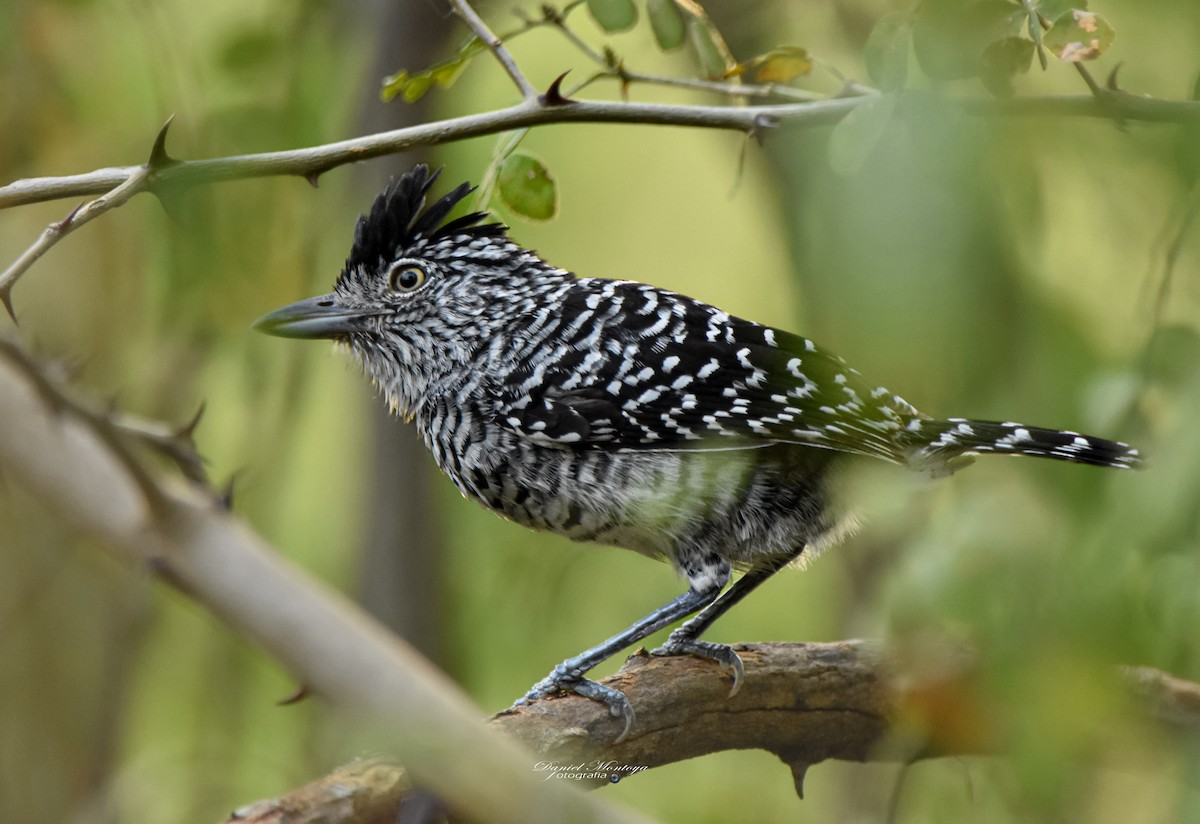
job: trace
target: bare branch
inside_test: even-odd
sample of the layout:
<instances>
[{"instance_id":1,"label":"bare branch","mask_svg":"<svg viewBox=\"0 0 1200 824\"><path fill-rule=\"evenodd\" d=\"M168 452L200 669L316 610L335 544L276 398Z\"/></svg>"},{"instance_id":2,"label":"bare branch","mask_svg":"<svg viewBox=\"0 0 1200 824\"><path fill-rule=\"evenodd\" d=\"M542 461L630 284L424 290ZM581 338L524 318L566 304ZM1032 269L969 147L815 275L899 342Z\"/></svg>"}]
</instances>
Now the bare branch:
<instances>
[{"instance_id":1,"label":"bare branch","mask_svg":"<svg viewBox=\"0 0 1200 824\"><path fill-rule=\"evenodd\" d=\"M265 542L194 486L168 481L143 468L143 475L156 485L162 505L150 506L126 456L117 451L106 421L78 413L75 405L14 346L5 344L0 355L0 470L62 513L67 520L111 548L122 560L144 565L260 645L291 670L317 695L387 734L390 749L408 766L415 782L434 791L473 818L507 822L634 821L634 815L609 808L569 787L542 782L530 767L535 758L479 723L481 712L466 699L456 685L340 595L315 583L284 562Z\"/></svg>"},{"instance_id":2,"label":"bare branch","mask_svg":"<svg viewBox=\"0 0 1200 824\"><path fill-rule=\"evenodd\" d=\"M833 123L862 102L855 98L745 107L578 101L571 106L543 106L535 98L495 111L449 119L302 149L189 161L183 161L154 173L155 186L191 185L280 175L313 176L346 164L404 151L416 146L439 144L526 127L563 123L614 123L694 127L744 131L755 129L761 117L779 123L815 125ZM67 197L102 193L123 182L140 167L124 167L74 176L21 180L0 188L0 208ZM1200 117L1200 103L1195 104L1196 114Z\"/></svg>"},{"instance_id":3,"label":"bare branch","mask_svg":"<svg viewBox=\"0 0 1200 824\"><path fill-rule=\"evenodd\" d=\"M281 797L257 802L234 810L227 824L377 824L406 821L403 808L412 792L411 782L406 772L395 764L369 759L349 763L312 782Z\"/></svg>"},{"instance_id":4,"label":"bare branch","mask_svg":"<svg viewBox=\"0 0 1200 824\"><path fill-rule=\"evenodd\" d=\"M824 95L781 84L737 84L693 78L686 78L651 75L621 69L605 71L605 76L610 76L626 83L638 83L711 92L733 97L752 98L784 98L799 101L813 101L825 99ZM856 86L853 90L853 94L858 95L873 93L868 87Z\"/></svg>"},{"instance_id":5,"label":"bare branch","mask_svg":"<svg viewBox=\"0 0 1200 824\"><path fill-rule=\"evenodd\" d=\"M409 127L302 149L179 162L154 174L155 185L192 185L280 175L311 177L342 165L408 150L415 146L434 145L526 127L581 122L696 127L751 132L768 123L783 126L827 126L873 98L861 96L814 101L751 106L707 106L577 100L570 106L542 106L535 100L525 101L508 108ZM1103 104L1090 95L1047 96L1002 100L980 97L949 101L973 116L1017 116L1022 115L1087 117L1181 124L1200 120L1200 101L1152 99L1125 93L1109 94ZM19 180L0 188L0 209L61 198L99 194L121 184L142 166L103 169L79 175Z\"/></svg>"},{"instance_id":6,"label":"bare branch","mask_svg":"<svg viewBox=\"0 0 1200 824\"><path fill-rule=\"evenodd\" d=\"M745 666L746 678L736 696L729 697L729 676L710 662L690 657L653 657L642 651L630 657L620 672L603 682L623 691L637 709L637 725L623 741L613 744L622 722L611 717L604 706L577 696L545 699L498 714L491 721L544 759L563 764L600 762L646 769L726 749L764 749L777 755L798 777L810 766L830 758L861 761L882 757L875 749L887 731L896 700L888 666L877 646L857 640L830 644L735 644ZM605 774L589 784L601 785L609 778Z\"/></svg>"},{"instance_id":7,"label":"bare branch","mask_svg":"<svg viewBox=\"0 0 1200 824\"><path fill-rule=\"evenodd\" d=\"M494 34L466 0L450 0L453 9L464 21L493 54L513 81L526 100L536 97L537 91L525 77L504 45L501 39Z\"/></svg>"},{"instance_id":8,"label":"bare branch","mask_svg":"<svg viewBox=\"0 0 1200 824\"><path fill-rule=\"evenodd\" d=\"M12 289L23 273L56 243L72 231L109 210L120 206L137 193L146 189L151 172L148 166L134 168L127 177L105 194L71 211L65 218L50 225L29 248L0 275L0 299L11 317L16 320L11 300Z\"/></svg>"},{"instance_id":9,"label":"bare branch","mask_svg":"<svg viewBox=\"0 0 1200 824\"><path fill-rule=\"evenodd\" d=\"M157 169L147 165L103 169L80 175L19 180L0 188L0 209L71 196L103 195L47 229L38 240L0 276L0 301L11 309L11 292L18 278L61 237L81 224L126 201L140 191L279 175L295 175L311 182L332 168L409 149L535 126L566 123L612 123L712 128L761 135L765 129L786 125L818 126L832 124L857 107L875 98L871 94L801 102L744 106L713 106L573 100L571 106L545 105L535 96L508 108L390 131L303 149L188 161L174 161ZM1098 117L1126 121L1187 123L1200 120L1200 101L1169 101L1104 90L1101 95L1022 98L1007 100L975 98L952 101L969 114L983 116L1021 115Z\"/></svg>"},{"instance_id":10,"label":"bare branch","mask_svg":"<svg viewBox=\"0 0 1200 824\"><path fill-rule=\"evenodd\" d=\"M755 748L775 753L791 770L798 792L807 767L827 759L854 761L909 761L928 757L987 754L998 750L999 743L984 734L971 738L954 731L914 726L914 720L961 725L961 718L915 716L905 697L930 685L896 673L900 665L875 645L857 640L829 644L754 644L737 646L746 664L746 682L736 698L728 698L727 680L713 664L689 657L655 658L642 653L631 657L621 671L604 682L624 690L638 706L638 726L621 745L609 745L616 724L597 703L574 695L540 701L493 718L490 724L524 743L538 760L531 766L546 782L598 787L635 776L643 770L721 750ZM238 811L229 823L286 824L372 820L361 810L376 810L380 820L394 821L397 809L407 802L411 784L403 767L380 761L360 761L345 766L280 798L259 802ZM1122 670L1118 684L1148 719L1193 734L1200 730L1200 686L1148 668ZM975 694L969 657L960 654L938 677L939 695ZM900 717L903 734L894 737L893 719ZM350 804L361 819L349 816Z\"/></svg>"}]
</instances>

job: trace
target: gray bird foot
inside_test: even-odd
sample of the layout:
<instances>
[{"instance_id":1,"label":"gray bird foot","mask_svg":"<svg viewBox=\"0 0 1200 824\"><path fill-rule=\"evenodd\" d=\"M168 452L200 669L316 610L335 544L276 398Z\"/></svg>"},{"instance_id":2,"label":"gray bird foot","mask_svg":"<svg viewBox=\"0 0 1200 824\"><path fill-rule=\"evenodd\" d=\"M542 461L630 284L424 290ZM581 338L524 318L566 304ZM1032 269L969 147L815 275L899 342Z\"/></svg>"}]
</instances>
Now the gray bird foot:
<instances>
[{"instance_id":1,"label":"gray bird foot","mask_svg":"<svg viewBox=\"0 0 1200 824\"><path fill-rule=\"evenodd\" d=\"M635 714L631 704L623 693L615 689L585 678L576 671L569 670L560 665L544 679L533 686L524 697L515 701L514 706L521 706L532 700L558 695L562 691L572 692L604 704L614 718L624 718L624 727L620 734L612 743L619 743L625 739L632 727L635 720Z\"/></svg>"},{"instance_id":2,"label":"gray bird foot","mask_svg":"<svg viewBox=\"0 0 1200 824\"><path fill-rule=\"evenodd\" d=\"M733 680L729 695L730 699L739 691L744 680L744 666L741 658L731 646L699 640L686 635L679 635L678 631L672 633L664 644L652 651L651 655L666 656L687 654L712 660L732 672Z\"/></svg>"}]
</instances>

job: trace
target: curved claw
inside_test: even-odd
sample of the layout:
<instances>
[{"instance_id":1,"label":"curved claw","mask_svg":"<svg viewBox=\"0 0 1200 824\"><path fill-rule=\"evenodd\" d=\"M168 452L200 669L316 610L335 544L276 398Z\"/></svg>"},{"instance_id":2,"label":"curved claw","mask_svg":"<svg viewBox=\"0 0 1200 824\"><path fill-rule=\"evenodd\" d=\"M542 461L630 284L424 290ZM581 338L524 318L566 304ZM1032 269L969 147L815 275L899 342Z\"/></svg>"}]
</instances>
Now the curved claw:
<instances>
[{"instance_id":1,"label":"curved claw","mask_svg":"<svg viewBox=\"0 0 1200 824\"><path fill-rule=\"evenodd\" d=\"M669 637L664 644L651 652L652 655L665 656L687 654L711 660L732 671L732 685L728 697L732 698L738 693L744 681L745 674L743 661L731 646L684 637Z\"/></svg>"},{"instance_id":2,"label":"curved claw","mask_svg":"<svg viewBox=\"0 0 1200 824\"><path fill-rule=\"evenodd\" d=\"M624 719L624 726L622 731L612 743L616 744L622 742L626 738L632 727L635 720L635 714L631 704L623 693L615 689L581 677L578 681L565 686L580 695L604 703L608 708L611 715L615 718L620 717Z\"/></svg>"},{"instance_id":3,"label":"curved claw","mask_svg":"<svg viewBox=\"0 0 1200 824\"><path fill-rule=\"evenodd\" d=\"M624 718L624 726L620 734L614 739L613 744L622 742L631 730L635 720L635 714L631 704L625 695L620 691L585 678L560 666L544 679L533 686L525 696L514 702L514 706L524 705L529 701L554 695L565 690L605 704L613 718Z\"/></svg>"}]
</instances>

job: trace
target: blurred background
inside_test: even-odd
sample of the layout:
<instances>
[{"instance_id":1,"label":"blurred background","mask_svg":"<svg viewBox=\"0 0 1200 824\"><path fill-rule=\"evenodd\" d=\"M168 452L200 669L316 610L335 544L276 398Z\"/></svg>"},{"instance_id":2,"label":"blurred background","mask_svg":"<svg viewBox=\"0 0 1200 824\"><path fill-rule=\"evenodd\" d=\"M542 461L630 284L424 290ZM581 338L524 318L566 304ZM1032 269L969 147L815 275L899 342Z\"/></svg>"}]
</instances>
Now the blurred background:
<instances>
[{"instance_id":1,"label":"blurred background","mask_svg":"<svg viewBox=\"0 0 1200 824\"><path fill-rule=\"evenodd\" d=\"M1191 128L1070 117L969 117L933 93L882 125L878 141L847 164L830 127L772 131L762 147L736 134L639 126L559 125L532 132L521 145L549 167L561 192L556 221L511 223L513 237L557 265L592 276L638 278L811 337L931 414L1017 420L1132 440L1152 454L1152 469L1134 475L1038 461L987 460L949 481L918 490L870 476L860 482L875 511L865 530L803 572L780 574L708 633L716 641L883 639L917 662L940 645L970 645L978 654L978 688L969 706L948 707L965 732L992 729L1007 757L934 759L912 765L827 763L811 769L801 803L785 766L763 752L730 752L646 772L602 792L664 821L1035 821L1164 822L1200 820L1200 746L1144 725L1112 685L1116 665L1148 665L1200 680L1200 233L1195 224L1200 135ZM205 403L197 440L216 484L234 481L234 508L298 565L354 595L452 675L488 713L504 708L556 663L624 627L682 590L673 570L629 553L526 532L460 499L404 425L388 418L358 369L327 345L271 339L248 330L260 313L330 288L349 248L353 223L388 177L419 160L445 165L444 186L482 178L498 141L489 136L330 172L315 190L301 179L266 179L195 188L165 210L143 196L60 242L14 291L21 327L0 323L42 356L75 364L77 391L144 416L183 423ZM61 523L51 508L0 477L0 821L210 822L255 799L281 793L364 751L361 740L316 700L278 707L297 685L276 663L142 570L123 567ZM449 57L467 35L439 1L10 0L0 11L0 182L142 162L160 125L173 113L169 152L190 159L300 147L402 125L503 107L514 101L512 84L486 56L474 60L451 89L434 89L416 105L379 100L381 78ZM814 3L711 1L704 5L740 60L782 44L806 47L821 63L798 86L832 93L841 74L864 81L863 46L880 17L903 6L879 0ZM1120 62L1123 87L1160 98L1188 98L1199 68L1200 10L1192 0L1095 0L1118 40L1091 69L1101 79ZM581 10L571 26L594 45L610 44L634 71L671 75L695 73L687 53L662 54L643 22L625 34L603 34ZM581 80L595 68L556 31L532 31L511 49L538 88L566 70ZM63 200L0 214L0 258L7 264L75 203ZM1086 92L1073 67L1056 62L1016 80L1016 95ZM909 86L950 95L986 96L978 80L931 81L912 68ZM631 99L719 103L702 93L633 86ZM512 2L478 4L498 31L519 25ZM616 84L600 82L587 95L616 98Z\"/></svg>"}]
</instances>

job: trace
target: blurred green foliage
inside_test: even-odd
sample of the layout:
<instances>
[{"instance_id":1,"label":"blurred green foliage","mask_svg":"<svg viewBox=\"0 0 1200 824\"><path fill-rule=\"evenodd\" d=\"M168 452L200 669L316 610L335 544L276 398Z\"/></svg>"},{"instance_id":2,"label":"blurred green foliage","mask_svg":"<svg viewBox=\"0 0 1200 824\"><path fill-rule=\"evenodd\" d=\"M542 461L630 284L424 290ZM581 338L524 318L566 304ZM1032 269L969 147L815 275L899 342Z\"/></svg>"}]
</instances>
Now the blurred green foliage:
<instances>
[{"instance_id":1,"label":"blurred green foliage","mask_svg":"<svg viewBox=\"0 0 1200 824\"><path fill-rule=\"evenodd\" d=\"M795 799L786 767L761 752L728 753L641 774L603 792L667 821L884 821L893 802L897 820L1168 822L1200 819L1200 750L1145 725L1108 684L1115 665L1144 663L1200 680L1200 233L1192 222L1200 156L1195 128L1063 118L967 118L940 94L987 94L979 80L928 79L874 25L900 5L871 0L829 4L729 2L704 4L734 54L745 61L789 43L817 59L809 87L832 92L841 82L824 67L925 92L866 125L870 140L838 147L838 128L770 133L762 150L731 134L626 126L561 126L534 131L523 142L557 181L558 219L513 227L514 237L556 264L590 275L643 279L814 338L932 414L1027 420L1135 440L1153 455L1148 472L1116 473L1031 461L988 460L947 482L919 490L873 474L860 480L875 515L860 534L801 574L781 574L711 631L719 642L881 637L918 659L940 644L971 644L980 659L979 720L997 730L1009 758L928 760L912 766L825 764L810 771L805 802ZM263 311L327 288L338 272L366 194L338 169L313 190L299 178L244 181L189 191L164 210L142 197L56 246L15 292L22 336L43 354L77 363L79 390L147 416L183 422L205 400L199 443L215 480L236 479L235 508L299 565L349 588L363 532L370 389L344 358L323 348L257 337L246 328ZM0 821L209 821L248 800L281 792L359 752L363 742L317 701L275 707L296 685L274 663L140 570L119 568L60 523L47 507L4 485L0 507ZM142 161L158 126L174 112L169 151L186 158L302 146L352 135L364 107L383 106L366 58L380 48L405 66L405 42L376 36L370 11L327 2L114 3L109 0L15 0L0 8L0 179L67 173ZM437 485L447 573L445 665L488 712L505 706L552 666L676 595L681 585L669 569L631 554L529 533L463 501L424 465L411 468ZM1185 97L1196 73L1200 17L1192 0L1094 2L1118 37L1093 68L1101 78L1120 60L1125 87L1159 97ZM483 54L428 97L438 118L496 108L514 99L509 79ZM627 32L606 34L580 14L571 19L589 42L610 44L632 70L670 75L695 70L689 54L662 54L645 15ZM540 89L567 68L583 75L595 68L555 32L537 30L511 44L517 60ZM8 262L72 204L52 203L7 211L0 220L0 258ZM483 137L437 150L449 183L484 177L496 139ZM1013 79L1015 95L1084 92L1073 67L1056 62ZM634 99L710 102L703 94L631 87ZM587 94L617 97L615 85L594 84ZM444 47L448 59L464 41L460 31ZM503 3L480 7L502 21Z\"/></svg>"}]
</instances>

